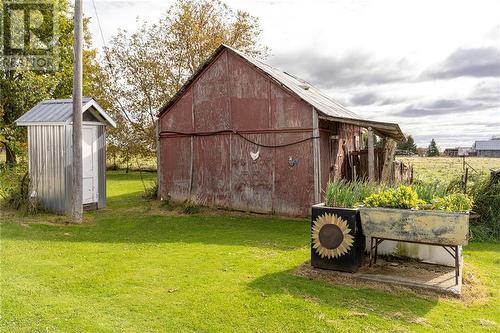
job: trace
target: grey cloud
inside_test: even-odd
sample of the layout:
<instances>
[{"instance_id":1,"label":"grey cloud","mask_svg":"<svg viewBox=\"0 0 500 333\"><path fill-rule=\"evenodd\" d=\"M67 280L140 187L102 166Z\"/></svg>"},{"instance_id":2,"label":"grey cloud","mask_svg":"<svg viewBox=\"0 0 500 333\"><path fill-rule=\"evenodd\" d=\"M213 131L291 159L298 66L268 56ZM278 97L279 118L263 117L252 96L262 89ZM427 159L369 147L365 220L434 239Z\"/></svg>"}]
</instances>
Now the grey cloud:
<instances>
[{"instance_id":1,"label":"grey cloud","mask_svg":"<svg viewBox=\"0 0 500 333\"><path fill-rule=\"evenodd\" d=\"M484 103L476 102L472 102L466 99L462 100L456 99L440 99L429 103L417 104L412 104L407 106L401 110L393 113L393 115L404 117L421 117L435 115L453 114L458 113L475 112L487 109L494 106Z\"/></svg>"},{"instance_id":2,"label":"grey cloud","mask_svg":"<svg viewBox=\"0 0 500 333\"><path fill-rule=\"evenodd\" d=\"M477 84L471 94L470 99L477 101L488 102L500 106L500 80L493 80L483 81Z\"/></svg>"},{"instance_id":3,"label":"grey cloud","mask_svg":"<svg viewBox=\"0 0 500 333\"><path fill-rule=\"evenodd\" d=\"M463 125L472 126L482 126L488 128L496 128L500 130L500 122L496 122L493 121L489 122L469 122L465 124L461 124Z\"/></svg>"},{"instance_id":4,"label":"grey cloud","mask_svg":"<svg viewBox=\"0 0 500 333\"><path fill-rule=\"evenodd\" d=\"M433 115L456 114L471 112L475 112L490 109L498 109L500 112L500 81L491 79L487 79L478 83L468 96L462 99L439 99L422 103L411 104L399 111L393 113L393 115L404 117L423 117Z\"/></svg>"},{"instance_id":5,"label":"grey cloud","mask_svg":"<svg viewBox=\"0 0 500 333\"><path fill-rule=\"evenodd\" d=\"M347 87L355 85L371 85L388 83L407 80L410 76L407 70L408 66L405 59L394 62L386 60L375 59L371 54L360 52L352 52L342 57L328 56L322 56L309 52L300 54L293 54L279 55L271 59L272 64L278 67L305 79L323 88L340 87Z\"/></svg>"},{"instance_id":6,"label":"grey cloud","mask_svg":"<svg viewBox=\"0 0 500 333\"><path fill-rule=\"evenodd\" d=\"M413 136L418 147L427 147L433 138L436 142L436 143L441 150L449 147L468 146L472 146L475 140L487 139L491 136L468 134L467 135L461 134L459 137L455 134L447 134L425 135L420 135L416 134Z\"/></svg>"},{"instance_id":7,"label":"grey cloud","mask_svg":"<svg viewBox=\"0 0 500 333\"><path fill-rule=\"evenodd\" d=\"M379 101L379 96L373 93L361 93L353 96L350 100L351 104L356 105L372 105Z\"/></svg>"},{"instance_id":8,"label":"grey cloud","mask_svg":"<svg viewBox=\"0 0 500 333\"><path fill-rule=\"evenodd\" d=\"M461 77L496 77L500 76L500 49L493 47L487 47L483 48L468 48L470 49L461 48L456 50L451 54L440 64L424 72L422 76L425 79L429 78L434 79L447 79Z\"/></svg>"},{"instance_id":9,"label":"grey cloud","mask_svg":"<svg viewBox=\"0 0 500 333\"><path fill-rule=\"evenodd\" d=\"M399 103L403 101L402 99L394 98L388 98L382 95L375 93L369 92L364 93L360 93L356 94L349 99L349 104L354 106L381 105L386 105Z\"/></svg>"}]
</instances>

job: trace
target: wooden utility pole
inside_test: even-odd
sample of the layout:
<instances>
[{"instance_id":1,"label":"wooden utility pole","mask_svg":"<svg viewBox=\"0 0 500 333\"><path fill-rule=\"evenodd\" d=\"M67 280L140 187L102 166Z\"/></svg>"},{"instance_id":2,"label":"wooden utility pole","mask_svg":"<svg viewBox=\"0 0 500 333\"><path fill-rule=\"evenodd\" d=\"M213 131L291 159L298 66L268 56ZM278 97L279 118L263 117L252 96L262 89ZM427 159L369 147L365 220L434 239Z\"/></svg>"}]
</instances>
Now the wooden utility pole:
<instances>
[{"instance_id":1,"label":"wooden utility pole","mask_svg":"<svg viewBox=\"0 0 500 333\"><path fill-rule=\"evenodd\" d=\"M74 46L73 50L74 56L73 91L73 118L72 137L73 141L72 152L72 173L73 171L72 205L71 216L74 223L81 223L82 219L83 205L82 198L83 194L82 185L82 178L83 174L82 163L82 89L83 71L82 54L83 44L82 40L83 34L82 5L82 0L75 0L74 13Z\"/></svg>"}]
</instances>

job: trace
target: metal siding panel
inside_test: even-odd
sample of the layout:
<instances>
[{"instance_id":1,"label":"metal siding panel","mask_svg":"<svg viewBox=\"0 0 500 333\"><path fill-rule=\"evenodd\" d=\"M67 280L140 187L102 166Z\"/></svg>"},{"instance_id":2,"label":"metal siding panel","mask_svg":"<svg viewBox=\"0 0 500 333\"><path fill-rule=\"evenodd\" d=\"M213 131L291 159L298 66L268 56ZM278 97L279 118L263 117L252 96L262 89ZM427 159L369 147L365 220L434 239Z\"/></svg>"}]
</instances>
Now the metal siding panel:
<instances>
[{"instance_id":1,"label":"metal siding panel","mask_svg":"<svg viewBox=\"0 0 500 333\"><path fill-rule=\"evenodd\" d=\"M163 115L160 119L160 125L162 131L168 131L191 132L193 131L192 120L192 112L193 96L191 88L168 113Z\"/></svg>"},{"instance_id":2,"label":"metal siding panel","mask_svg":"<svg viewBox=\"0 0 500 333\"><path fill-rule=\"evenodd\" d=\"M229 207L231 194L230 191L230 135L215 135L204 137L196 137L194 141L193 171L193 181L192 196L198 203L225 207Z\"/></svg>"},{"instance_id":3,"label":"metal siding panel","mask_svg":"<svg viewBox=\"0 0 500 333\"><path fill-rule=\"evenodd\" d=\"M106 207L106 126L98 126L98 190L99 194L98 203L98 208L102 208Z\"/></svg>"},{"instance_id":4,"label":"metal siding panel","mask_svg":"<svg viewBox=\"0 0 500 333\"><path fill-rule=\"evenodd\" d=\"M47 210L58 213L63 213L65 197L63 192L64 188L61 183L64 181L64 171L62 168L62 146L61 137L64 126L29 126L29 150L30 178L32 182L33 190L35 190L41 202Z\"/></svg>"},{"instance_id":5,"label":"metal siding panel","mask_svg":"<svg viewBox=\"0 0 500 333\"><path fill-rule=\"evenodd\" d=\"M185 200L189 198L191 180L190 167L191 155L190 151L191 141L190 137L164 137L160 139L161 155L160 153L161 159L160 164L162 169L160 182L162 193L160 194L161 198L166 198L169 196L174 200Z\"/></svg>"},{"instance_id":6,"label":"metal siding panel","mask_svg":"<svg viewBox=\"0 0 500 333\"><path fill-rule=\"evenodd\" d=\"M218 57L206 70L202 76L194 83L194 117L195 121L194 126L195 131L213 131L225 129L231 129L231 119L228 105L227 92L227 69L225 57Z\"/></svg>"},{"instance_id":7,"label":"metal siding panel","mask_svg":"<svg viewBox=\"0 0 500 333\"><path fill-rule=\"evenodd\" d=\"M263 148L248 142L236 135L232 135L231 142L231 207L235 209L242 210L265 213L272 213L273 209L273 196L274 148ZM245 134L245 137L255 142L267 145L274 145L274 133L266 134ZM259 153L258 158L253 160L250 153Z\"/></svg>"},{"instance_id":8,"label":"metal siding panel","mask_svg":"<svg viewBox=\"0 0 500 333\"><path fill-rule=\"evenodd\" d=\"M235 130L245 130L266 129L270 128L269 96L270 80L260 72L251 67L240 58L231 53L226 53L228 64L229 93L232 125Z\"/></svg>"},{"instance_id":9,"label":"metal siding panel","mask_svg":"<svg viewBox=\"0 0 500 333\"><path fill-rule=\"evenodd\" d=\"M271 100L273 112L273 123L277 129L292 128L312 128L312 108L306 103L287 92L282 88L275 84L271 85Z\"/></svg>"},{"instance_id":10,"label":"metal siding panel","mask_svg":"<svg viewBox=\"0 0 500 333\"><path fill-rule=\"evenodd\" d=\"M314 190L312 144L312 140L307 141L287 147L276 149L275 170L275 181L274 210L277 213L292 215L306 215L310 214L311 205L314 201ZM276 145L283 144L311 137L311 132L305 132L303 133L280 133L276 134ZM290 166L289 162L297 161L295 166Z\"/></svg>"}]
</instances>

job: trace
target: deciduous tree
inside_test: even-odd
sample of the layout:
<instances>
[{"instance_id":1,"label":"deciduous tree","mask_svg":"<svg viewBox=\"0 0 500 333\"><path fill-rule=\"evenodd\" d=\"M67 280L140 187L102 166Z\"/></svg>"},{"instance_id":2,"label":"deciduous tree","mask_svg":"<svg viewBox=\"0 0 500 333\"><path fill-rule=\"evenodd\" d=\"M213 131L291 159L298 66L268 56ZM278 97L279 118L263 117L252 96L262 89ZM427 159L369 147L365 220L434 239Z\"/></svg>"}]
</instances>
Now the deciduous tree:
<instances>
[{"instance_id":1,"label":"deciduous tree","mask_svg":"<svg viewBox=\"0 0 500 333\"><path fill-rule=\"evenodd\" d=\"M113 144L132 154L141 155L155 154L156 141L155 124L157 110L174 95L189 76L193 74L196 70L220 44L225 43L253 56L265 56L268 49L259 44L260 29L257 19L246 12L233 10L219 0L177 0L157 23L143 22L137 31L131 33L121 30L112 40L105 52L103 62L107 77L101 81L105 90L102 94L109 101L115 117L128 124L110 132Z\"/></svg>"},{"instance_id":2,"label":"deciduous tree","mask_svg":"<svg viewBox=\"0 0 500 333\"><path fill-rule=\"evenodd\" d=\"M16 163L16 156L23 150L26 140L26 135L24 129L15 125L15 120L43 99L56 98L69 98L72 93L72 79L73 71L72 60L73 28L72 9L68 0L53 0L54 6L54 19L57 20L58 31L56 45L58 52L58 66L56 70L48 70L44 71L34 70L20 62L16 68L6 67L0 60L0 142L6 149L6 162L11 165ZM84 94L92 94L96 89L96 83L93 79L101 70L96 61L96 51L92 49L91 36L88 29L88 18L84 23L85 42L84 59ZM0 8L3 2L0 0Z\"/></svg>"}]
</instances>

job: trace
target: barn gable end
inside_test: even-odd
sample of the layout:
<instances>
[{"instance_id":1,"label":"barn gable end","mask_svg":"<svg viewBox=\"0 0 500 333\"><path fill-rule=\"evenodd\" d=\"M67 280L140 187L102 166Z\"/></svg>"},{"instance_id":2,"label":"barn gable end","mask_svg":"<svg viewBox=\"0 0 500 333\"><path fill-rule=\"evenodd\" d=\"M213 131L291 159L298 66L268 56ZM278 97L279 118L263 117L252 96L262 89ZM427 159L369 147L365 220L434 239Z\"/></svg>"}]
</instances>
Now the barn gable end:
<instances>
[{"instance_id":1,"label":"barn gable end","mask_svg":"<svg viewBox=\"0 0 500 333\"><path fill-rule=\"evenodd\" d=\"M269 213L275 212L302 215L306 214L313 199L312 150L312 115L312 107L288 91L233 52L225 50L218 54L186 88L175 102L160 117L160 195L178 200L192 199L201 203L237 209ZM303 142L280 148L271 148L276 145L284 145L303 140Z\"/></svg>"},{"instance_id":2,"label":"barn gable end","mask_svg":"<svg viewBox=\"0 0 500 333\"><path fill-rule=\"evenodd\" d=\"M367 120L352 112L305 81L261 62L222 44L159 112L158 136L159 142L158 161L159 195L164 198L169 196L177 200L191 199L204 204L258 212L303 215L309 214L310 205L321 201L329 179L355 179L369 176L375 179L374 171L368 174L366 170L376 170L372 156L373 146L361 152L361 132L363 128L382 137L388 137L398 140L405 138L397 124Z\"/></svg>"}]
</instances>

